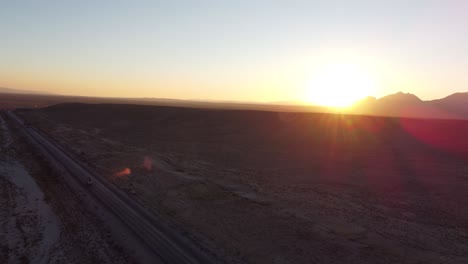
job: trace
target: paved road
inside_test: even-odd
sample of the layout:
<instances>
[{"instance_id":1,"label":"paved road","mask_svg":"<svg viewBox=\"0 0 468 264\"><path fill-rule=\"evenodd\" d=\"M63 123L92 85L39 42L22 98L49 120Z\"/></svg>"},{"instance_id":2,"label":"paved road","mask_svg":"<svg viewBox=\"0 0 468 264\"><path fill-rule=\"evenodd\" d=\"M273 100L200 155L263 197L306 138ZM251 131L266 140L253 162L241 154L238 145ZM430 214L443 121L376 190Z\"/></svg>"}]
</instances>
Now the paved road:
<instances>
[{"instance_id":1,"label":"paved road","mask_svg":"<svg viewBox=\"0 0 468 264\"><path fill-rule=\"evenodd\" d=\"M160 223L156 216L152 215L140 205L110 183L95 174L74 157L66 152L63 148L34 128L27 125L12 111L8 111L7 115L14 120L32 142L39 147L49 160L69 172L64 175L69 186L80 195L85 203L100 217L107 222L116 239L131 251L139 262L146 263L212 263L213 261L204 254L201 249L175 231ZM93 182L92 186L87 186L86 181L90 178Z\"/></svg>"}]
</instances>

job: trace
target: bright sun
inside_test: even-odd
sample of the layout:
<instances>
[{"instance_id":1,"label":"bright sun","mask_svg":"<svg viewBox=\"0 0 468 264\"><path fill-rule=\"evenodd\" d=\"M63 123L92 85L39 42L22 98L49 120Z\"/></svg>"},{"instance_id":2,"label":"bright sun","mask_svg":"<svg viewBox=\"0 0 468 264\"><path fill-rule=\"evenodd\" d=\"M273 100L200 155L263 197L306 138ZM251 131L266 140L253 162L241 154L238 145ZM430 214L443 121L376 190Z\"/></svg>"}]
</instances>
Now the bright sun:
<instances>
[{"instance_id":1,"label":"bright sun","mask_svg":"<svg viewBox=\"0 0 468 264\"><path fill-rule=\"evenodd\" d=\"M313 75L307 86L307 100L311 103L325 106L338 107L347 107L359 100L374 93L377 87L376 81L371 72L357 65L341 63L342 64L331 64L316 71Z\"/></svg>"}]
</instances>

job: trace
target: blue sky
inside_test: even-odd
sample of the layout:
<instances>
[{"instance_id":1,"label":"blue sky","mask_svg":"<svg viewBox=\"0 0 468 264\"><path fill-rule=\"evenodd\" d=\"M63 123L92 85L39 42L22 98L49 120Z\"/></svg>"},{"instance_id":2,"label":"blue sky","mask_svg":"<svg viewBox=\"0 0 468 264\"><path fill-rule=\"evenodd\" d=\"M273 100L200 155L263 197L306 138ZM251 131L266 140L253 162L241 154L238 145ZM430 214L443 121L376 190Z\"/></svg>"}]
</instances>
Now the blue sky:
<instances>
[{"instance_id":1,"label":"blue sky","mask_svg":"<svg viewBox=\"0 0 468 264\"><path fill-rule=\"evenodd\" d=\"M207 1L1 1L0 16L0 85L70 94L106 96L159 97L256 101L296 100L302 98L305 89L315 89L304 85L315 70L328 61L341 60L364 64L375 71L381 81L373 96L380 96L401 90L415 93L425 99L439 98L457 91L468 91L467 81L468 59L468 3L464 1Z\"/></svg>"}]
</instances>

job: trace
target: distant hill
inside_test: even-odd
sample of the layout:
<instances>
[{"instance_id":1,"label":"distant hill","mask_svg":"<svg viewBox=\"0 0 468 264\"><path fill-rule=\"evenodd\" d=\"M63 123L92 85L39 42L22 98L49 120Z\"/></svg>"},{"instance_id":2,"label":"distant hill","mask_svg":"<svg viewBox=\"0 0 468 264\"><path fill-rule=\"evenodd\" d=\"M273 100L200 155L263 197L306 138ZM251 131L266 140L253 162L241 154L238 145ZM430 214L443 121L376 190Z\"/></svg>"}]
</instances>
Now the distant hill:
<instances>
[{"instance_id":1,"label":"distant hill","mask_svg":"<svg viewBox=\"0 0 468 264\"><path fill-rule=\"evenodd\" d=\"M298 100L287 100L285 101L272 101L267 103L267 104L278 105L303 105L308 104L304 101Z\"/></svg>"},{"instance_id":2,"label":"distant hill","mask_svg":"<svg viewBox=\"0 0 468 264\"><path fill-rule=\"evenodd\" d=\"M468 93L456 93L442 99L435 100L428 102L432 106L442 110L453 114L460 118L468 119Z\"/></svg>"},{"instance_id":3,"label":"distant hill","mask_svg":"<svg viewBox=\"0 0 468 264\"><path fill-rule=\"evenodd\" d=\"M468 119L468 92L464 93L456 93L441 99L426 101L422 100L414 94L400 92L395 94L391 94L380 98L371 97L367 97L355 103L350 110L343 111L320 106L308 105L301 101L281 101L265 103L238 102L230 101L217 101L185 100L162 98L115 98L72 96L57 95L44 93L36 91L6 88L0 87L0 109L27 107L39 108L52 105L69 102L77 102L95 104L107 103L118 104L134 104L168 106L172 106L196 108L226 109L251 110L281 112L333 112L367 115L424 118L449 119Z\"/></svg>"},{"instance_id":4,"label":"distant hill","mask_svg":"<svg viewBox=\"0 0 468 264\"><path fill-rule=\"evenodd\" d=\"M459 119L468 119L468 93L456 93L445 98L431 101L423 101L414 94L398 92L378 99L371 97L369 97L357 102L354 106L353 112L359 114L365 114L389 116L426 118Z\"/></svg>"},{"instance_id":5,"label":"distant hill","mask_svg":"<svg viewBox=\"0 0 468 264\"><path fill-rule=\"evenodd\" d=\"M28 90L14 89L10 88L0 87L0 93L11 94L39 94L50 95L51 93L46 92L34 91Z\"/></svg>"},{"instance_id":6,"label":"distant hill","mask_svg":"<svg viewBox=\"0 0 468 264\"><path fill-rule=\"evenodd\" d=\"M410 93L407 93L399 92L395 94L388 95L379 99L379 103L387 103L392 104L396 103L405 104L417 104L422 102L422 100L415 95Z\"/></svg>"}]
</instances>

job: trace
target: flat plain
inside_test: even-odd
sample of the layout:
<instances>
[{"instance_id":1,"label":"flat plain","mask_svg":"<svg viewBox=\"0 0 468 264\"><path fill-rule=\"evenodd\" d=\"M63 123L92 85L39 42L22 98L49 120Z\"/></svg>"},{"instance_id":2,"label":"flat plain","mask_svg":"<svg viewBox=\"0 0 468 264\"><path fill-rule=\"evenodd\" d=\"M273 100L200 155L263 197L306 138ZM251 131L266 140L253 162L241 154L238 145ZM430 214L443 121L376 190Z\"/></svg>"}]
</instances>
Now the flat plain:
<instances>
[{"instance_id":1,"label":"flat plain","mask_svg":"<svg viewBox=\"0 0 468 264\"><path fill-rule=\"evenodd\" d=\"M164 216L174 227L182 230L193 240L226 262L271 263L468 263L468 205L466 201L468 186L468 121L394 118L336 114L294 113L259 111L202 109L178 107L115 104L90 104L68 103L32 110L18 111L19 115L54 139L104 177L125 191L155 213Z\"/></svg>"}]
</instances>

